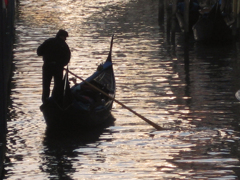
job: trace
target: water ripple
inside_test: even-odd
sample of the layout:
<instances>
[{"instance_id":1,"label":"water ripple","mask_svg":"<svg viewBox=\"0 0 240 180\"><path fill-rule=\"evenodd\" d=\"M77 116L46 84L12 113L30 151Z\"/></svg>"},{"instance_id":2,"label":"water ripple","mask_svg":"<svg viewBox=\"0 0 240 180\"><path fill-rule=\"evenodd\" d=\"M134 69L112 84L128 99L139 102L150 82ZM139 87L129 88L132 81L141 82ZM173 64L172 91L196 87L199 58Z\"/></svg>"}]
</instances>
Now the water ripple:
<instances>
[{"instance_id":1,"label":"water ripple","mask_svg":"<svg viewBox=\"0 0 240 180\"><path fill-rule=\"evenodd\" d=\"M7 156L5 179L129 179L239 179L240 160L239 151L240 128L239 123L239 104L233 95L240 88L239 81L240 74L238 60L239 52L238 44L221 47L213 47L205 46L195 43L190 43L187 52L180 33L176 34L176 45L168 45L165 40L164 33L158 26L158 1L131 0L69 1L49 1L21 0L18 6L18 15L16 25L16 42L14 46L14 62L9 112ZM169 130L158 131L127 110L115 103L112 113L116 120L114 124L105 129L82 132L65 132L54 134L48 133L42 114L39 109L41 102L41 88L42 59L36 55L36 49L44 40L55 35L59 28L67 29L70 35L67 41L73 54L69 66L70 70L84 78L93 73L99 64L106 59L108 53L111 34L115 34L113 49L113 60L117 86L116 98L145 117L164 127Z\"/></svg>"}]
</instances>

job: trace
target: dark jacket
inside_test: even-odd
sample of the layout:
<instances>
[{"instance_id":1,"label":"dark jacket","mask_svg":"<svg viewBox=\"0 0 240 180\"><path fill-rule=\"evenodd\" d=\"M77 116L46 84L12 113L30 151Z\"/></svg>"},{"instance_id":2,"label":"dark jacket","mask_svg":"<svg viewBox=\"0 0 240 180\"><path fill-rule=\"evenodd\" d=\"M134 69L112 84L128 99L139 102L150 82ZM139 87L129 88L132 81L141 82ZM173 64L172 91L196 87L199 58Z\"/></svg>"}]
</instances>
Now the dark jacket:
<instances>
[{"instance_id":1,"label":"dark jacket","mask_svg":"<svg viewBox=\"0 0 240 180\"><path fill-rule=\"evenodd\" d=\"M43 59L44 63L49 64L47 63L54 64L61 66L64 66L68 64L70 60L71 54L70 50L67 44L63 39L59 38L51 38L49 39L48 39L42 44L38 47L37 51L37 55L39 56L43 56Z\"/></svg>"}]
</instances>

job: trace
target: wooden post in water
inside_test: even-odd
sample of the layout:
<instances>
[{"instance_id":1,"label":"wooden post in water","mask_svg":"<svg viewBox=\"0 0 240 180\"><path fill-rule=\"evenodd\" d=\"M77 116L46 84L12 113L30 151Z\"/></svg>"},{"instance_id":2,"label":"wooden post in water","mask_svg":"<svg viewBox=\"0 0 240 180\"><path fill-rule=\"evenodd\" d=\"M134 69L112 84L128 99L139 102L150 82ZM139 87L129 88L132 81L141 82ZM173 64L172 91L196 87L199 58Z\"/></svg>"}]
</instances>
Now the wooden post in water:
<instances>
[{"instance_id":1,"label":"wooden post in water","mask_svg":"<svg viewBox=\"0 0 240 180\"><path fill-rule=\"evenodd\" d=\"M240 33L240 1L238 0L237 1L237 9L236 7L237 11L237 33L236 31L237 35L239 41Z\"/></svg>"},{"instance_id":2,"label":"wooden post in water","mask_svg":"<svg viewBox=\"0 0 240 180\"><path fill-rule=\"evenodd\" d=\"M159 7L158 18L159 26L163 26L162 25L164 22L164 0L159 0Z\"/></svg>"},{"instance_id":3,"label":"wooden post in water","mask_svg":"<svg viewBox=\"0 0 240 180\"><path fill-rule=\"evenodd\" d=\"M184 8L184 28L185 40L189 39L186 37L188 37L189 29L189 0L184 0L185 7Z\"/></svg>"},{"instance_id":4,"label":"wooden post in water","mask_svg":"<svg viewBox=\"0 0 240 180\"><path fill-rule=\"evenodd\" d=\"M233 14L235 21L235 25L234 25L235 27L233 29L233 35L237 37L238 40L240 36L240 29L239 31L240 27L240 1L238 0L233 0L232 7Z\"/></svg>"},{"instance_id":5,"label":"wooden post in water","mask_svg":"<svg viewBox=\"0 0 240 180\"><path fill-rule=\"evenodd\" d=\"M172 44L175 44L175 39L176 25L176 19L177 5L177 0L173 0L172 5L172 11L171 26L171 40Z\"/></svg>"},{"instance_id":6,"label":"wooden post in water","mask_svg":"<svg viewBox=\"0 0 240 180\"><path fill-rule=\"evenodd\" d=\"M164 29L166 37L167 42L169 42L170 36L170 18L168 8L169 10L168 6L169 8L169 0L164 0Z\"/></svg>"},{"instance_id":7,"label":"wooden post in water","mask_svg":"<svg viewBox=\"0 0 240 180\"><path fill-rule=\"evenodd\" d=\"M237 11L236 6L237 8L236 3L237 5L237 0L233 0L232 5L233 16L236 21L235 22L233 30L232 29L233 33L232 32L233 36L236 36L238 34L236 33L237 31L236 32L237 26L237 22L236 24L237 20Z\"/></svg>"}]
</instances>

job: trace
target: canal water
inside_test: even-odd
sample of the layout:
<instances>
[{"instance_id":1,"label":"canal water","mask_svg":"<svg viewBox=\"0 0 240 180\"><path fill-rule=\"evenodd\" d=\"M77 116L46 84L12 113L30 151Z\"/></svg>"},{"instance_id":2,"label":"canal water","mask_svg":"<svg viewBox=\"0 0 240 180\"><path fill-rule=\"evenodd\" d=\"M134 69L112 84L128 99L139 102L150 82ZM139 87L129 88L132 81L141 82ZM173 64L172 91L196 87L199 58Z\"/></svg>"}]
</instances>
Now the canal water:
<instances>
[{"instance_id":1,"label":"canal water","mask_svg":"<svg viewBox=\"0 0 240 180\"><path fill-rule=\"evenodd\" d=\"M236 180L240 178L240 104L235 97L235 93L240 87L240 50L239 43L220 45L202 45L191 41L187 44L183 44L181 32L176 34L176 43L172 45L166 41L164 27L158 23L158 0L152 0L20 0L17 6L18 10L16 24L16 39L14 47L14 67L11 88L7 141L7 148L4 179L14 180L73 179L125 179L129 180L140 179L190 179ZM123 103L150 120L167 129L158 131L138 117L115 103L112 111L112 115L115 121L107 127L83 132L61 132L52 135L47 132L43 116L39 108L41 104L41 73L42 59L36 55L36 48L46 39L54 36L61 27L70 33L67 42L73 54L69 66L70 70L81 77L86 78L95 71L98 65L106 59L112 34L114 34L113 61L117 85L116 98Z\"/></svg>"}]
</instances>

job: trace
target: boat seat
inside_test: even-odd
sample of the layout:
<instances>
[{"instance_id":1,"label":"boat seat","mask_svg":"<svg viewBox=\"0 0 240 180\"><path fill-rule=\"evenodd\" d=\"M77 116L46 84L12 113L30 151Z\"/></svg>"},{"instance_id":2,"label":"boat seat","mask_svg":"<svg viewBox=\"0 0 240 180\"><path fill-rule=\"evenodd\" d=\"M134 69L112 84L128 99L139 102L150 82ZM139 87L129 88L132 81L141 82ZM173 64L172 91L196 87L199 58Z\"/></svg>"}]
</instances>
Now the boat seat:
<instances>
[{"instance_id":1,"label":"boat seat","mask_svg":"<svg viewBox=\"0 0 240 180\"><path fill-rule=\"evenodd\" d=\"M74 97L79 101L83 102L84 103L89 103L90 104L94 102L94 98L93 100L91 97L84 95L78 95Z\"/></svg>"}]
</instances>

